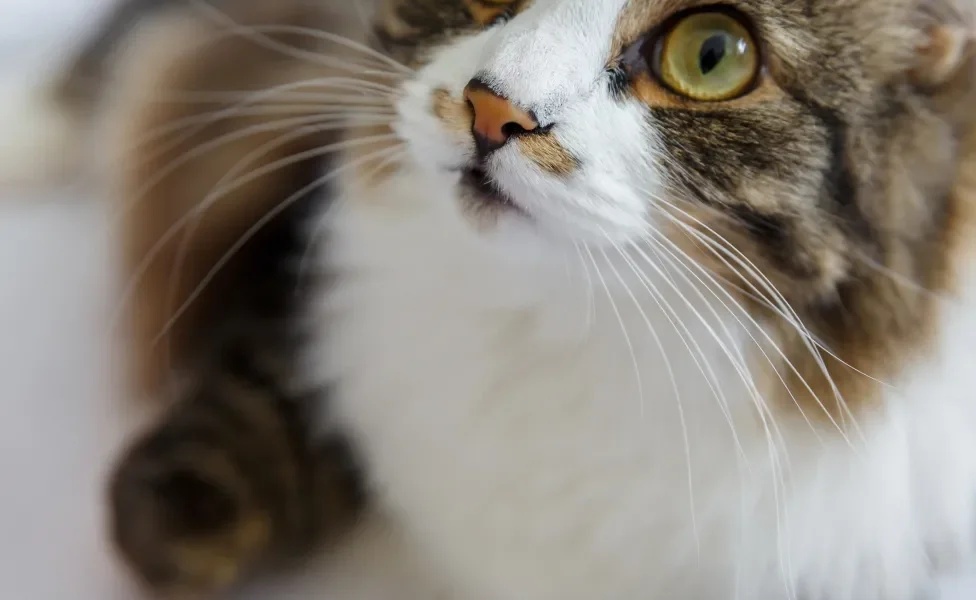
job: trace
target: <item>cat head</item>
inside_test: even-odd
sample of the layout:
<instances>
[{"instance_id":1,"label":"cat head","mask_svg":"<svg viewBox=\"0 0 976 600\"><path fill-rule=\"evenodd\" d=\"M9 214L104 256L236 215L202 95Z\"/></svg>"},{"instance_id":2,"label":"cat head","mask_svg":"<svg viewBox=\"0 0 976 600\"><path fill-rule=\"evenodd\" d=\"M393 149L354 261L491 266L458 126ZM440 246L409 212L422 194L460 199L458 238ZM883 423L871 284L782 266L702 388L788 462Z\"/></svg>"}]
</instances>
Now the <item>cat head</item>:
<instances>
[{"instance_id":1,"label":"cat head","mask_svg":"<svg viewBox=\"0 0 976 600\"><path fill-rule=\"evenodd\" d=\"M418 165L434 172L455 174L458 200L480 218L530 221L540 232L615 253L646 243L677 253L724 275L734 288L761 296L767 306L782 299L845 367L874 374L928 335L936 310L927 298L950 290L952 258L961 252L958 231L965 207L957 186L970 142L975 107L973 21L976 5L968 0L508 0L387 0L378 10L377 38L391 55L417 69L400 88L395 129Z\"/></svg>"},{"instance_id":2,"label":"cat head","mask_svg":"<svg viewBox=\"0 0 976 600\"><path fill-rule=\"evenodd\" d=\"M949 12L950 3L914 0L727 2L621 0L390 0L381 8L378 34L394 55L420 68L404 89L398 132L426 162L484 180L480 188L552 229L594 243L631 241L665 229L671 217L685 211L719 213L740 225L747 242L790 279L808 281L827 292L844 273L844 246L858 241L850 238L878 226L877 187L890 178L891 147L914 121L936 116L914 74L947 69L943 81L967 59L957 39L936 58L924 54L951 25L964 25L962 14Z\"/></svg>"}]
</instances>

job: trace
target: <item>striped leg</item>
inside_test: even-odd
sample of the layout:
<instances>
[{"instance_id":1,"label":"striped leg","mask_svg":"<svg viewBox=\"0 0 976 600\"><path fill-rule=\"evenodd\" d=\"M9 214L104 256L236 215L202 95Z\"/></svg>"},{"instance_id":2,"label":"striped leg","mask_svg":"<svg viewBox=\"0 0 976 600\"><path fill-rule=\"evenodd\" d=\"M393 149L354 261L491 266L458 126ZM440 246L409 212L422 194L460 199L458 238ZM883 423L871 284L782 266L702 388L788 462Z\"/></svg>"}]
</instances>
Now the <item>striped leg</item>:
<instances>
[{"instance_id":1,"label":"striped leg","mask_svg":"<svg viewBox=\"0 0 976 600\"><path fill-rule=\"evenodd\" d=\"M280 560L299 558L321 544L336 540L356 522L366 502L359 472L344 440L337 436L312 441L310 426L321 399L296 396L277 380L273 369L263 368L246 347L232 351L150 431L136 441L124 455L110 482L111 534L123 558L152 592L166 597L197 598L209 596Z\"/></svg>"}]
</instances>

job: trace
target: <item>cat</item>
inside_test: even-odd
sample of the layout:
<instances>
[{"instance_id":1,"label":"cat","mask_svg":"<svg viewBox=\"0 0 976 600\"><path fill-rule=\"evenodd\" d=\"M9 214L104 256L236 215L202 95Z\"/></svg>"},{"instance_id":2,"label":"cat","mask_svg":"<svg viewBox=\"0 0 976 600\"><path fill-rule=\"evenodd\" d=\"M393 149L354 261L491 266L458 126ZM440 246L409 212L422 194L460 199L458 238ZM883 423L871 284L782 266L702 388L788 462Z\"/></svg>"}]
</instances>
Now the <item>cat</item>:
<instances>
[{"instance_id":1,"label":"cat","mask_svg":"<svg viewBox=\"0 0 976 600\"><path fill-rule=\"evenodd\" d=\"M716 3L675 0L387 0L376 9L374 34L343 53L373 66L354 74L386 120L349 118L344 152L303 181L334 181L293 218L286 243L256 254L284 266L312 249L316 284L264 322L249 309L198 381L163 422L124 457L113 481L116 538L134 570L157 591L208 595L247 576L290 530L286 501L323 473L344 510L324 510L335 552L377 575L407 562L418 568L390 598L474 600L711 599L896 600L926 594L935 576L976 558L976 382L976 281L969 233L976 195L976 6L969 0L738 0ZM153 464L184 466L167 494L156 493ZM305 469L321 444L330 469ZM338 583L322 597L360 598ZM183 515L178 528L151 515ZM378 521L384 533L368 539L367 528ZM192 432L205 447L180 445Z\"/></svg>"}]
</instances>

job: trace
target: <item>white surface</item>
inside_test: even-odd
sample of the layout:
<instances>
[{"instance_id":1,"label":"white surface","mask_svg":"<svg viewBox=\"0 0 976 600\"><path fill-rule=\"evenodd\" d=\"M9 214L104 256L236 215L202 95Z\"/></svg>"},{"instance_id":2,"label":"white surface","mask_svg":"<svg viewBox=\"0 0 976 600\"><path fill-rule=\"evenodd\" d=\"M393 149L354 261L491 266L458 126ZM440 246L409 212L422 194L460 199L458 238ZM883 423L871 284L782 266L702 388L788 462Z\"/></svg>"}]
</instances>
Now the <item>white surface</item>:
<instances>
[{"instance_id":1,"label":"white surface","mask_svg":"<svg viewBox=\"0 0 976 600\"><path fill-rule=\"evenodd\" d=\"M135 597L101 543L101 474L132 418L113 394L109 324L115 302L108 292L109 245L104 233L107 216L99 203L83 202L71 189L42 198L0 197L0 474L0 598L12 600L119 600ZM8 69L28 56L56 56L63 34L80 32L80 17L90 14L96 0L0 0L0 69ZM317 586L299 583L261 596L278 600L320 598ZM945 599L959 600L976 598L976 581L947 583Z\"/></svg>"},{"instance_id":2,"label":"white surface","mask_svg":"<svg viewBox=\"0 0 976 600\"><path fill-rule=\"evenodd\" d=\"M102 260L107 246L89 233L95 229L94 215L84 207L36 206L21 210L8 205L0 207L0 332L0 469L5 479L0 497L0 597L22 600L58 600L95 598L84 590L112 591L110 563L101 547L98 480L107 453L121 430L107 402L106 326Z\"/></svg>"}]
</instances>

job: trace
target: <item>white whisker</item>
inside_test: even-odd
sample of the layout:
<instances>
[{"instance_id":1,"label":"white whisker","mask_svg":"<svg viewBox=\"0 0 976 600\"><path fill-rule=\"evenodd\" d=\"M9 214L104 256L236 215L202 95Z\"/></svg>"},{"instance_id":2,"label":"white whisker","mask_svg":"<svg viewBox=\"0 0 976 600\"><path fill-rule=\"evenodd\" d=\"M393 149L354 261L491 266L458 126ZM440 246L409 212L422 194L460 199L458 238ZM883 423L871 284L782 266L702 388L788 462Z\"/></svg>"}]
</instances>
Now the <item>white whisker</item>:
<instances>
[{"instance_id":1,"label":"white whisker","mask_svg":"<svg viewBox=\"0 0 976 600\"><path fill-rule=\"evenodd\" d=\"M171 141L168 145L156 150L152 158L170 150L200 131L208 122L213 122L232 116L245 106L257 103L264 99L268 99L282 91L300 88L323 80L304 80L264 89L257 91L241 100L233 105L217 111L213 115L213 119L185 133L175 140Z\"/></svg>"},{"instance_id":2,"label":"white whisker","mask_svg":"<svg viewBox=\"0 0 976 600\"><path fill-rule=\"evenodd\" d=\"M234 32L251 39L265 48L279 52L292 57L335 68L347 68L344 64L324 60L321 55L294 47L277 41L264 34L269 33L287 33L303 35L337 44L358 52L409 75L413 70L390 57L367 46L343 36L311 28L287 25L274 25L246 26L236 22L227 14L201 0L193 0L194 4L199 10Z\"/></svg>"},{"instance_id":3,"label":"white whisker","mask_svg":"<svg viewBox=\"0 0 976 600\"><path fill-rule=\"evenodd\" d=\"M297 279L298 281L296 285L300 285L302 279L307 271L308 265L308 261L311 255L312 245L320 233L327 223L327 219L322 218L310 235L310 241L299 262ZM377 163L372 170L363 175L363 180L368 181L384 170L390 165L400 160L407 152L401 149L399 152L389 154ZM378 158L374 153L373 158Z\"/></svg>"},{"instance_id":4,"label":"white whisker","mask_svg":"<svg viewBox=\"0 0 976 600\"><path fill-rule=\"evenodd\" d=\"M753 402L757 409L766 439L770 465L773 471L774 489L774 501L777 508L777 531L780 532L786 519L779 511L785 512L785 505L781 506L779 498L786 485L783 473L790 471L789 456L785 439L776 421L773 413L759 391L741 356L742 362L729 355L726 348L726 353L732 361L734 367L742 380L746 385ZM766 354L748 328L728 306L716 294L717 298L736 320L757 346L765 357ZM669 239L663 238L659 240L648 240L659 244L664 241L680 252ZM666 256L657 255L678 267L684 266L684 270L688 270L688 266L669 261ZM780 455L786 460L786 467L785 471L780 465ZM696 262L688 257L687 262L699 269L700 267ZM702 285L715 296L715 292L702 281ZM660 249L670 253L668 249L661 244ZM751 316L743 310L743 314L752 321ZM679 267L678 274L687 280ZM693 284L690 289L696 290L696 293L701 294ZM725 291L720 287L718 289L727 295ZM814 429L814 436L820 437ZM784 535L778 532L777 536ZM731 302L735 303L734 297ZM713 332L712 336L717 338ZM642 254L639 248L635 247ZM706 305L710 306L707 300ZM717 319L717 313L714 313Z\"/></svg>"},{"instance_id":5,"label":"white whisker","mask_svg":"<svg viewBox=\"0 0 976 600\"><path fill-rule=\"evenodd\" d=\"M199 91L181 89L163 90L152 98L153 104L213 104L233 102L243 105L254 104L266 99L272 99L278 103L293 102L325 102L335 98L379 102L388 101L391 96L397 92L395 87L357 78L329 76L298 80L266 88L243 90L226 89Z\"/></svg>"},{"instance_id":6,"label":"white whisker","mask_svg":"<svg viewBox=\"0 0 976 600\"><path fill-rule=\"evenodd\" d=\"M750 314L727 292L718 285L714 289L690 269L702 270L701 266L673 244L670 240L663 238L647 238L662 252L656 252L657 256L675 269L678 276L682 278L703 302L730 340L734 338L718 314L712 303L707 300L699 287L690 281L685 273L690 273L728 312L773 368L785 387L785 381L776 369L773 362L752 332L753 327L763 333L771 344L776 345ZM709 333L720 345L744 384L757 409L771 417L772 413L762 394L756 385L755 380L748 368L746 359L734 342L727 345L713 328L696 310L696 315ZM635 249L653 268L659 269L636 244ZM733 309L734 307L749 320L748 324L743 322ZM714 290L719 290L732 304L731 308ZM819 435L808 418L807 421L815 435ZM680 294L673 282L668 283ZM685 256L684 262L675 253Z\"/></svg>"},{"instance_id":7,"label":"white whisker","mask_svg":"<svg viewBox=\"0 0 976 600\"><path fill-rule=\"evenodd\" d=\"M599 268L592 253L586 245L581 247L589 257L591 263L615 315L625 342L628 348L634 372L638 393L640 413L643 418L644 415L644 406L643 383L640 373L640 369L633 344L621 314L608 285ZM603 258L607 259L605 253Z\"/></svg>"},{"instance_id":8,"label":"white whisker","mask_svg":"<svg viewBox=\"0 0 976 600\"><path fill-rule=\"evenodd\" d=\"M585 259L579 243L574 242L574 247L578 255L583 268L586 281L587 299L585 328L587 332L591 329L595 318L595 311L594 286L588 263Z\"/></svg>"},{"instance_id":9,"label":"white whisker","mask_svg":"<svg viewBox=\"0 0 976 600\"><path fill-rule=\"evenodd\" d=\"M624 257L654 301L675 330L692 359L702 373L728 424L736 447L742 459L746 460L745 451L738 437L727 398L719 384L720 380L708 361L703 350L695 338L670 304L649 278L630 257L625 255ZM662 270L634 243L628 244L665 280L672 289L677 289L672 279ZM744 368L744 362L731 355L728 346L713 333L721 348L732 361L737 369ZM687 306L705 326L709 328L700 313L681 296ZM744 375L749 375L747 369Z\"/></svg>"},{"instance_id":10,"label":"white whisker","mask_svg":"<svg viewBox=\"0 0 976 600\"><path fill-rule=\"evenodd\" d=\"M173 314L153 341L153 345L157 344L183 315L188 308L202 293L214 278L254 235L281 213L307 194L322 186L349 169L357 167L369 161L402 151L400 146L381 149L374 153L360 157L348 162L318 178L292 194L269 211L242 234L239 238L214 265L191 292L183 303Z\"/></svg>"},{"instance_id":11,"label":"white whisker","mask_svg":"<svg viewBox=\"0 0 976 600\"><path fill-rule=\"evenodd\" d=\"M136 285L145 273L152 261L192 218L205 212L216 202L230 192L264 175L307 159L314 158L347 148L393 140L397 138L392 135L380 135L345 141L316 148L281 159L239 178L230 184L225 184L218 190L213 191L190 211L171 226L152 246L130 277L130 282L123 291L120 312L135 291ZM112 318L111 323L116 323L121 315L118 313Z\"/></svg>"},{"instance_id":12,"label":"white whisker","mask_svg":"<svg viewBox=\"0 0 976 600\"><path fill-rule=\"evenodd\" d=\"M690 441L686 416L678 383L666 349L656 330L653 326L642 305L630 289L621 275L608 258L608 266L612 271L638 311L659 351L663 363L670 380L681 427L686 460L687 479L690 509L690 515L698 556L701 556L701 543L697 521L694 487L694 481ZM620 256L627 262L627 258L622 250L604 230L603 235Z\"/></svg>"},{"instance_id":13,"label":"white whisker","mask_svg":"<svg viewBox=\"0 0 976 600\"><path fill-rule=\"evenodd\" d=\"M246 127L237 128L227 135L233 135L245 131L253 132L252 127L268 127L264 131L279 129L286 129L308 124L332 121L339 123L346 119L377 120L393 120L394 112L340 108L329 108L313 110L308 107L273 107L246 109L234 114L203 113L172 121L148 132L125 149L129 152L138 151L140 147L159 140L169 135L196 125L209 126L224 118L276 116L280 118L262 120ZM174 149L193 135L201 132L203 128L199 127L177 140L171 140L143 157L142 162L149 162ZM224 138L222 136L208 141L208 143Z\"/></svg>"},{"instance_id":14,"label":"white whisker","mask_svg":"<svg viewBox=\"0 0 976 600\"><path fill-rule=\"evenodd\" d=\"M174 282L178 282L190 248L190 241L203 221L204 214L215 202L210 198L219 198L225 195L224 188L232 182L247 168L256 160L273 150L289 142L291 134L286 134L259 146L239 159L214 185L210 193L204 197L198 206L198 210L191 210L189 214L193 214L197 217L185 225L183 238L178 246L171 275L171 279L174 283L165 302L167 310L171 309L174 302L177 288ZM341 150L344 144L340 143L332 145L334 150ZM290 161L294 156L290 156L285 159ZM315 151L322 151L321 147ZM260 168L256 172L261 173Z\"/></svg>"},{"instance_id":15,"label":"white whisker","mask_svg":"<svg viewBox=\"0 0 976 600\"><path fill-rule=\"evenodd\" d=\"M180 167L205 154L225 144L261 133L281 129L273 123L264 123L239 130L197 146L166 165L145 182L133 195L129 197L119 210L115 218L120 218L128 211L132 210L149 192ZM288 132L274 139L280 145L315 134L344 129L349 125L348 120L326 122L318 125L318 119L309 119L310 124ZM269 172L268 168L291 165L279 161L257 172L253 173L236 187L253 180ZM384 119L369 119L376 124L384 124Z\"/></svg>"},{"instance_id":16,"label":"white whisker","mask_svg":"<svg viewBox=\"0 0 976 600\"><path fill-rule=\"evenodd\" d=\"M780 305L785 319L800 335L803 344L813 357L820 371L830 386L836 400L852 420L857 434L862 435L859 427L838 388L815 344L812 336L802 322L799 316L782 294L776 289L774 284L739 250L729 241L692 215L663 199L658 199L666 206L678 211L684 216L693 220L708 231L712 235L707 236L675 217L659 206L654 206L659 212L673 223L703 243L721 261L733 272L742 275L744 270L751 278L741 277L758 294L770 297ZM845 430L835 418L799 371L777 346L778 351L792 372L798 377L805 388L817 402L823 412L848 443L850 442ZM750 278L765 290L765 295L751 283ZM731 266L729 260L737 264L738 268ZM721 244L715 240L722 240Z\"/></svg>"}]
</instances>

